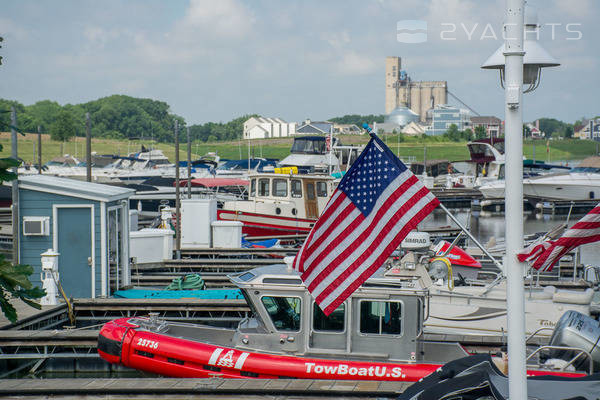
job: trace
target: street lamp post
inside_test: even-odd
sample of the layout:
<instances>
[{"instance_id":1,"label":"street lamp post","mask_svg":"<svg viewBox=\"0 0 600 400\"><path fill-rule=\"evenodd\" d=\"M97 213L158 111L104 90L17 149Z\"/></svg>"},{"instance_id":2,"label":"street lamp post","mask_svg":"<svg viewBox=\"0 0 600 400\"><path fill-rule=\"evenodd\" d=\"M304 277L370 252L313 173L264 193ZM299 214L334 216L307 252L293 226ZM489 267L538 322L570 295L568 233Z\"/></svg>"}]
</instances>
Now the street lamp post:
<instances>
[{"instance_id":1,"label":"street lamp post","mask_svg":"<svg viewBox=\"0 0 600 400\"><path fill-rule=\"evenodd\" d=\"M505 90L505 128L506 182L505 197L506 254L503 261L505 274L507 278L508 367L509 389L509 398L517 400L527 399L525 324L524 289L523 281L525 265L517 260L517 254L523 249L523 139L522 94L535 90L539 85L541 77L541 68L560 65L537 42L529 37L532 31L537 32L537 18L533 10L527 7L527 14L524 0L506 0L505 42L481 67L485 69L499 69L501 84ZM526 89L522 90L525 83ZM527 27L524 33L525 23Z\"/></svg>"}]
</instances>

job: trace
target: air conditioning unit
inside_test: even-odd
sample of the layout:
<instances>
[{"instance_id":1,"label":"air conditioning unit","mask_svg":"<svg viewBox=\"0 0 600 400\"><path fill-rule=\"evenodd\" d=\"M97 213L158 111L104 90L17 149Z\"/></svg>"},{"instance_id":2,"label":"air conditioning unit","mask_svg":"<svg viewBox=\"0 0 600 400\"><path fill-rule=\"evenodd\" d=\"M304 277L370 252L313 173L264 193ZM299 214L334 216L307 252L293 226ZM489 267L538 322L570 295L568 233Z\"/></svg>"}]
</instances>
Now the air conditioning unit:
<instances>
[{"instance_id":1,"label":"air conditioning unit","mask_svg":"<svg viewBox=\"0 0 600 400\"><path fill-rule=\"evenodd\" d=\"M49 225L50 217L44 216L23 216L23 236L49 236L50 232Z\"/></svg>"}]
</instances>

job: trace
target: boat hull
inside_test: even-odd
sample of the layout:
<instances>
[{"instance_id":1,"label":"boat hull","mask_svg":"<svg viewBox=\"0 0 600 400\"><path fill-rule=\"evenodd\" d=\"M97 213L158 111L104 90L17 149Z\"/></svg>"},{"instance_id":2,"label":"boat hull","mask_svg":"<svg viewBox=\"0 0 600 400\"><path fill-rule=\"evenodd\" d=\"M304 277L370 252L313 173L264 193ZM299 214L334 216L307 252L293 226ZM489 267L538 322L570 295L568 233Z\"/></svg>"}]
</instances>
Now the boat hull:
<instances>
[{"instance_id":1,"label":"boat hull","mask_svg":"<svg viewBox=\"0 0 600 400\"><path fill-rule=\"evenodd\" d=\"M249 239L259 237L271 236L279 238L285 238L286 236L307 235L316 221L315 219L293 218L241 211L225 210L217 210L217 218L221 220L229 221L233 220L243 222L242 233Z\"/></svg>"},{"instance_id":2,"label":"boat hull","mask_svg":"<svg viewBox=\"0 0 600 400\"><path fill-rule=\"evenodd\" d=\"M166 335L142 329L131 318L121 318L105 324L99 334L98 352L103 359L111 363L120 364L132 368L167 376L203 378L211 377L234 378L254 378L275 379L279 378L396 381L415 382L439 368L441 364L379 362L348 360L336 360L261 353L205 343Z\"/></svg>"},{"instance_id":3,"label":"boat hull","mask_svg":"<svg viewBox=\"0 0 600 400\"><path fill-rule=\"evenodd\" d=\"M167 376L187 378L206 378L210 377L231 378L294 379L314 379L415 382L429 375L441 367L441 363L396 362L378 362L362 360L313 358L300 356L273 354L212 344L173 336L140 328L140 321L150 321L140 318L122 318L111 321L104 325L100 332L98 342L98 354L106 361L135 369ZM581 374L552 371L528 370L528 375L580 376Z\"/></svg>"},{"instance_id":4,"label":"boat hull","mask_svg":"<svg viewBox=\"0 0 600 400\"><path fill-rule=\"evenodd\" d=\"M600 195L600 174L594 173L570 173L570 174L546 176L535 178L525 179L523 182L523 193L525 197L537 197L545 199L570 200L586 200L597 199Z\"/></svg>"}]
</instances>

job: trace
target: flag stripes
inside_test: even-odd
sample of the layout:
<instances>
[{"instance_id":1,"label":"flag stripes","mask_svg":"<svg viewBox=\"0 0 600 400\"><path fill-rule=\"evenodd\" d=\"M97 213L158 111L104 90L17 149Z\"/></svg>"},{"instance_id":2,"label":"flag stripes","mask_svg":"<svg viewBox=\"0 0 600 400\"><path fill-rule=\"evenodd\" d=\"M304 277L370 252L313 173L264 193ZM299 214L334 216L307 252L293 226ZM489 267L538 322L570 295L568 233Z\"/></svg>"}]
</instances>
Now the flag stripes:
<instances>
[{"instance_id":1,"label":"flag stripes","mask_svg":"<svg viewBox=\"0 0 600 400\"><path fill-rule=\"evenodd\" d=\"M338 187L296 257L293 267L299 271L305 284L327 316L383 264L387 258L400 244L404 237L422 221L439 204L439 200L404 166L378 138L374 137Z\"/></svg>"},{"instance_id":2,"label":"flag stripes","mask_svg":"<svg viewBox=\"0 0 600 400\"><path fill-rule=\"evenodd\" d=\"M600 204L599 204L568 230L558 239L554 241L545 241L541 243L534 243L517 256L520 261L533 261L532 267L542 271L550 271L555 264L566 254L575 248L581 245L600 241Z\"/></svg>"}]
</instances>

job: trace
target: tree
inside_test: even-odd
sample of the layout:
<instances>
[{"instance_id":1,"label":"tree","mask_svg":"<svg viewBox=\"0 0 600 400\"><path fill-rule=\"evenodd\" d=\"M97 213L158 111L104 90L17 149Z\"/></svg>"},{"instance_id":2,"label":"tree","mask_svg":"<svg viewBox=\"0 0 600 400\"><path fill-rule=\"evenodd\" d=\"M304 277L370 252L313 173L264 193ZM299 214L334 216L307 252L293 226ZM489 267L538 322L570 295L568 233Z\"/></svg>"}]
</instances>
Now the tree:
<instances>
[{"instance_id":1,"label":"tree","mask_svg":"<svg viewBox=\"0 0 600 400\"><path fill-rule=\"evenodd\" d=\"M523 134L524 138L530 138L532 135L530 127L524 124L523 125Z\"/></svg>"},{"instance_id":2,"label":"tree","mask_svg":"<svg viewBox=\"0 0 600 400\"><path fill-rule=\"evenodd\" d=\"M474 131L476 140L477 139L482 139L486 138L487 134L487 132L484 126L480 125L477 125L479 126L476 126Z\"/></svg>"},{"instance_id":3,"label":"tree","mask_svg":"<svg viewBox=\"0 0 600 400\"><path fill-rule=\"evenodd\" d=\"M566 128L571 125L555 119L549 118L539 118L539 127L540 131L544 132L547 138L551 137L555 137L557 135L553 135L556 131L560 136L564 136Z\"/></svg>"},{"instance_id":4,"label":"tree","mask_svg":"<svg viewBox=\"0 0 600 400\"><path fill-rule=\"evenodd\" d=\"M469 141L473 139L473 131L469 128L468 128L461 132L462 139L469 140Z\"/></svg>"},{"instance_id":5,"label":"tree","mask_svg":"<svg viewBox=\"0 0 600 400\"><path fill-rule=\"evenodd\" d=\"M460 139L460 132L456 124L451 124L449 128L447 130L444 135L449 139L453 141L459 141Z\"/></svg>"},{"instance_id":6,"label":"tree","mask_svg":"<svg viewBox=\"0 0 600 400\"><path fill-rule=\"evenodd\" d=\"M68 140L76 135L76 127L75 120L72 114L65 110L61 110L56 118L55 122L51 125L50 130L50 135L52 139L58 141Z\"/></svg>"},{"instance_id":7,"label":"tree","mask_svg":"<svg viewBox=\"0 0 600 400\"><path fill-rule=\"evenodd\" d=\"M45 290L33 285L28 278L33 272L33 268L28 265L13 265L5 259L4 255L0 255L0 306L4 315L13 323L17 321L17 313L15 308L10 302L10 297L19 299L34 308L41 309L41 305L33 300L46 296Z\"/></svg>"},{"instance_id":8,"label":"tree","mask_svg":"<svg viewBox=\"0 0 600 400\"><path fill-rule=\"evenodd\" d=\"M0 36L0 43L2 43L4 39L2 39L4 38ZM2 56L0 56L0 65L2 65ZM0 47L1 48L2 48L1 44Z\"/></svg>"},{"instance_id":9,"label":"tree","mask_svg":"<svg viewBox=\"0 0 600 400\"><path fill-rule=\"evenodd\" d=\"M574 134L574 130L572 126L568 126L565 130L565 135L564 133L565 138L569 139L572 138Z\"/></svg>"},{"instance_id":10,"label":"tree","mask_svg":"<svg viewBox=\"0 0 600 400\"><path fill-rule=\"evenodd\" d=\"M385 115L365 115L352 114L348 115L345 115L341 117L336 117L328 119L331 122L342 124L354 124L362 128L362 123L368 123L370 124L374 122L383 123L385 118Z\"/></svg>"}]
</instances>

